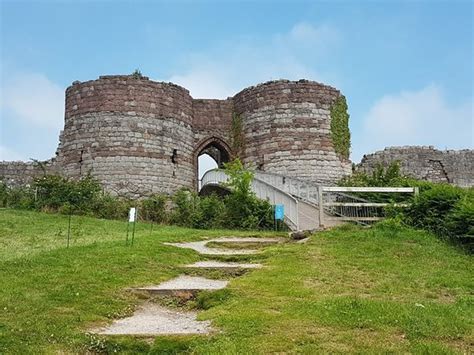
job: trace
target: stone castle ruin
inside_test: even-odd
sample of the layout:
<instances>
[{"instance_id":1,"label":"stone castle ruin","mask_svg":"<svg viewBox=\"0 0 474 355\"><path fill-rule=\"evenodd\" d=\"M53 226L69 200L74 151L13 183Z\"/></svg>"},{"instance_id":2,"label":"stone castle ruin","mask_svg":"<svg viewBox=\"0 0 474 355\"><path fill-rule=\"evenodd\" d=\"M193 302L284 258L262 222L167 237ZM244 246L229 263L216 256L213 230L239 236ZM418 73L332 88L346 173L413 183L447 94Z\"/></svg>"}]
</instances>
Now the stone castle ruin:
<instances>
[{"instance_id":1,"label":"stone castle ruin","mask_svg":"<svg viewBox=\"0 0 474 355\"><path fill-rule=\"evenodd\" d=\"M198 176L198 157L206 153L213 157L219 165L237 156L245 163L258 169L318 183L330 184L351 172L351 162L335 151L331 133L331 107L342 94L331 87L307 80L293 81L282 80L269 82L248 88L225 100L205 99L193 99L187 90L173 83L154 82L143 76L128 75L124 76L102 76L96 80L73 83L66 91L65 123L55 158L43 164L5 162L0 165L0 174L7 183L25 183L45 171L53 171L72 178L79 178L89 172L101 181L106 189L116 194L134 196L155 193L172 193L182 187L196 188Z\"/></svg>"},{"instance_id":2,"label":"stone castle ruin","mask_svg":"<svg viewBox=\"0 0 474 355\"><path fill-rule=\"evenodd\" d=\"M66 90L65 121L55 159L40 163L0 162L0 178L9 185L27 184L35 177L54 172L70 178L79 178L90 173L101 181L105 189L117 195L137 197L158 193L172 193L183 187L194 189L198 187L198 156L208 153L220 165L236 157L255 169L320 184L332 185L342 177L351 173L352 167L348 158L349 136L347 122L343 122L348 135L342 135L347 154L338 149L342 132L335 132L332 109L343 97L339 91L329 86L306 80L292 81L284 80L272 81L247 88L225 100L191 98L188 90L172 83L156 82L140 75L113 75L85 82L75 82ZM401 148L371 155L364 158L360 168L370 171L377 162L388 162L396 158L406 163L403 168L421 178L469 186L474 185L473 168L473 152L447 153L421 148Z\"/></svg>"},{"instance_id":3,"label":"stone castle ruin","mask_svg":"<svg viewBox=\"0 0 474 355\"><path fill-rule=\"evenodd\" d=\"M379 165L386 166L392 162L398 161L400 165L400 169L403 174L424 180L454 184L463 187L469 187L474 185L474 151L466 149L457 151L453 150L440 151L431 146L405 146L403 147L392 147L364 156L361 162L358 166L359 170L371 173Z\"/></svg>"}]
</instances>

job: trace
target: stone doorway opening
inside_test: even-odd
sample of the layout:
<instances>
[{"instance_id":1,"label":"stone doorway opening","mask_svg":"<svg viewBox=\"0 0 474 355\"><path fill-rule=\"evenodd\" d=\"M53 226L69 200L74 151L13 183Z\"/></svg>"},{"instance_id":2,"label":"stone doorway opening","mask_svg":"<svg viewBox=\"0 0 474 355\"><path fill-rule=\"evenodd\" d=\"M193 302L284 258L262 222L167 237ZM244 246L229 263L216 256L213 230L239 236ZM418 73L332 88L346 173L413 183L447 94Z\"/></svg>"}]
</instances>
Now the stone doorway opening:
<instances>
[{"instance_id":1,"label":"stone doorway opening","mask_svg":"<svg viewBox=\"0 0 474 355\"><path fill-rule=\"evenodd\" d=\"M199 192L202 176L208 171L217 168L222 168L224 164L230 161L231 157L231 150L227 143L221 139L216 137L212 137L207 139L206 139L200 143L195 151L194 157L195 173L195 187Z\"/></svg>"}]
</instances>

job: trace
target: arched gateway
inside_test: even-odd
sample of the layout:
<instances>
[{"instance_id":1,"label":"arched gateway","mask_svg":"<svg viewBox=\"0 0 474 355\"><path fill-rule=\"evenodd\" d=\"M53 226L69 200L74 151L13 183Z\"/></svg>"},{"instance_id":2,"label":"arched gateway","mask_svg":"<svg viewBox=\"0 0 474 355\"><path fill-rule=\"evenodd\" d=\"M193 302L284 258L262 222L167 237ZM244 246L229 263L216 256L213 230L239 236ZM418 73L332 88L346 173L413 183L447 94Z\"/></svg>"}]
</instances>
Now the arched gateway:
<instances>
[{"instance_id":1,"label":"arched gateway","mask_svg":"<svg viewBox=\"0 0 474 355\"><path fill-rule=\"evenodd\" d=\"M193 156L195 176L195 185L197 189L199 186L199 156L206 154L213 158L217 165L217 167L222 168L224 164L230 161L232 156L231 148L229 146L225 141L217 137L210 137L201 141L197 146L194 152Z\"/></svg>"}]
</instances>

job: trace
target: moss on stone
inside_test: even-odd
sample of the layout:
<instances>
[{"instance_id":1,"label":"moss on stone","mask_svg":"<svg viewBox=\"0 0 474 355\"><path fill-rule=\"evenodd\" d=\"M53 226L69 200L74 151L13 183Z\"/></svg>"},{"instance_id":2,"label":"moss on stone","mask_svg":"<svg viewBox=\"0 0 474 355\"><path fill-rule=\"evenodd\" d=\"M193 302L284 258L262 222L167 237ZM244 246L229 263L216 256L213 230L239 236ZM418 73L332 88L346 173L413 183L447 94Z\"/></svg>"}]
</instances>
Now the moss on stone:
<instances>
[{"instance_id":1,"label":"moss on stone","mask_svg":"<svg viewBox=\"0 0 474 355\"><path fill-rule=\"evenodd\" d=\"M244 150L244 143L245 143L243 131L243 124L241 115L233 111L232 117L231 136L231 144L232 154L236 157L240 158Z\"/></svg>"},{"instance_id":2,"label":"moss on stone","mask_svg":"<svg viewBox=\"0 0 474 355\"><path fill-rule=\"evenodd\" d=\"M347 111L348 107L344 96L340 96L335 102L332 106L330 110L331 120L331 124L330 126L332 139L336 153L344 158L348 159L350 152L350 136L349 123L349 115Z\"/></svg>"}]
</instances>

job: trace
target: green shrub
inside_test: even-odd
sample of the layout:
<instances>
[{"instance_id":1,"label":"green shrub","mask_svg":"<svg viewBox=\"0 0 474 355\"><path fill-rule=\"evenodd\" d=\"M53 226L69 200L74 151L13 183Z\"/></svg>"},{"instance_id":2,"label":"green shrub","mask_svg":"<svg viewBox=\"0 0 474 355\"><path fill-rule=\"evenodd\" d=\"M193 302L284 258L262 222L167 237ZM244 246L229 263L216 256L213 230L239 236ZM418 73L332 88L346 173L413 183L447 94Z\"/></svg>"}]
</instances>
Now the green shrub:
<instances>
[{"instance_id":1,"label":"green shrub","mask_svg":"<svg viewBox=\"0 0 474 355\"><path fill-rule=\"evenodd\" d=\"M403 175L400 170L400 166L398 161L396 161L391 163L386 167L379 163L370 175L362 171L356 171L350 176L345 177L338 182L338 186L365 187L403 187L418 186L418 181ZM407 202L407 194L368 193L355 193L352 195L374 202ZM409 199L412 196L408 196Z\"/></svg>"},{"instance_id":2,"label":"green shrub","mask_svg":"<svg viewBox=\"0 0 474 355\"><path fill-rule=\"evenodd\" d=\"M199 197L194 193L186 189L181 189L177 191L173 197L174 207L171 214L171 223L177 225L190 227L194 224L194 220L198 212L196 210Z\"/></svg>"},{"instance_id":3,"label":"green shrub","mask_svg":"<svg viewBox=\"0 0 474 355\"><path fill-rule=\"evenodd\" d=\"M339 182L339 186L358 186L381 187L389 186L396 187L419 187L419 194L416 198L408 200L402 194L392 195L377 193L353 194L374 202L410 202L408 207L402 208L391 205L385 208L385 215L402 221L407 225L427 230L434 233L443 239L449 240L459 244L467 245L469 249L472 249L474 230L474 188L466 189L442 183L436 183L414 179L400 174L399 162L395 162L386 167L378 165L371 175L364 172L355 172L352 176L344 178Z\"/></svg>"},{"instance_id":4,"label":"green shrub","mask_svg":"<svg viewBox=\"0 0 474 355\"><path fill-rule=\"evenodd\" d=\"M273 224L272 207L269 202L258 199L251 190L251 185L253 178L253 173L245 169L239 158L232 162L225 164L226 173L230 176L227 185L231 190L231 194L225 197L226 213L226 226L230 228L255 229L264 229L271 228Z\"/></svg>"},{"instance_id":5,"label":"green shrub","mask_svg":"<svg viewBox=\"0 0 474 355\"><path fill-rule=\"evenodd\" d=\"M33 209L35 205L35 193L33 189L29 186L21 187L10 188L4 185L1 190L0 194L2 207L16 208L21 209Z\"/></svg>"},{"instance_id":6,"label":"green shrub","mask_svg":"<svg viewBox=\"0 0 474 355\"><path fill-rule=\"evenodd\" d=\"M167 211L167 197L163 195L155 195L139 201L116 197L102 191L100 183L90 175L86 176L79 180L68 179L57 175L46 175L35 180L31 187L15 188L9 188L4 183L0 184L0 206L5 207L32 209L43 211L94 216L98 218L113 219L126 219L129 211L130 207L137 207L139 219L160 223L169 223L192 228L209 229L213 228L268 229L273 227L272 206L266 201L259 200L251 191L252 173L245 169L240 161L236 160L228 165L227 170L230 177L228 185L232 191L230 195L223 199L215 195L200 197L194 192L182 189L175 193L172 199L174 205L171 212Z\"/></svg>"},{"instance_id":7,"label":"green shrub","mask_svg":"<svg viewBox=\"0 0 474 355\"><path fill-rule=\"evenodd\" d=\"M35 180L33 185L37 192L36 208L40 210L46 209L51 210L58 211L59 208L66 203L70 203L69 197L73 188L71 183L69 183L67 179L57 175L46 175Z\"/></svg>"},{"instance_id":8,"label":"green shrub","mask_svg":"<svg viewBox=\"0 0 474 355\"><path fill-rule=\"evenodd\" d=\"M454 206L454 207L446 217L446 225L451 234L458 236L469 236L474 237L474 190L471 190L462 196Z\"/></svg>"},{"instance_id":9,"label":"green shrub","mask_svg":"<svg viewBox=\"0 0 474 355\"><path fill-rule=\"evenodd\" d=\"M94 215L98 218L109 219L126 219L128 215L129 209L135 204L131 201L112 196L106 193L95 198L92 202L91 210L92 210Z\"/></svg>"},{"instance_id":10,"label":"green shrub","mask_svg":"<svg viewBox=\"0 0 474 355\"><path fill-rule=\"evenodd\" d=\"M434 184L431 188L421 192L418 197L414 199L413 203L405 209L404 213L406 222L412 226L429 230L439 235L444 236L449 234L446 222L447 217L452 211L457 202L461 199L463 192L461 188L456 187L445 184Z\"/></svg>"},{"instance_id":11,"label":"green shrub","mask_svg":"<svg viewBox=\"0 0 474 355\"><path fill-rule=\"evenodd\" d=\"M7 190L9 190L6 184L2 181L0 181L0 207L3 208L8 207L9 191Z\"/></svg>"},{"instance_id":12,"label":"green shrub","mask_svg":"<svg viewBox=\"0 0 474 355\"><path fill-rule=\"evenodd\" d=\"M225 210L226 208L223 200L215 195L205 197L201 197L199 206L200 212L199 217L201 218L197 220L196 219L194 227L198 228L209 229L216 228L225 227Z\"/></svg>"},{"instance_id":13,"label":"green shrub","mask_svg":"<svg viewBox=\"0 0 474 355\"><path fill-rule=\"evenodd\" d=\"M164 223L167 219L167 213L166 208L167 196L157 194L141 201L140 206L140 214L141 218L150 221L157 223Z\"/></svg>"},{"instance_id":14,"label":"green shrub","mask_svg":"<svg viewBox=\"0 0 474 355\"><path fill-rule=\"evenodd\" d=\"M179 191L174 195L173 200L175 205L171 213L171 223L192 228L205 229L227 227L227 223L224 223L224 219L226 208L224 201L217 196L213 195L205 197L200 197L195 193L184 189Z\"/></svg>"},{"instance_id":15,"label":"green shrub","mask_svg":"<svg viewBox=\"0 0 474 355\"><path fill-rule=\"evenodd\" d=\"M202 229L217 228L258 229L269 229L273 227L273 223L272 206L267 201L259 200L251 190L251 183L253 178L253 174L244 168L242 164L238 159L226 165L226 171L229 176L229 180L227 185L232 192L223 199L215 195L204 197L200 197L196 193L185 190L179 190L173 197L174 206L172 210L170 220L172 224Z\"/></svg>"}]
</instances>

